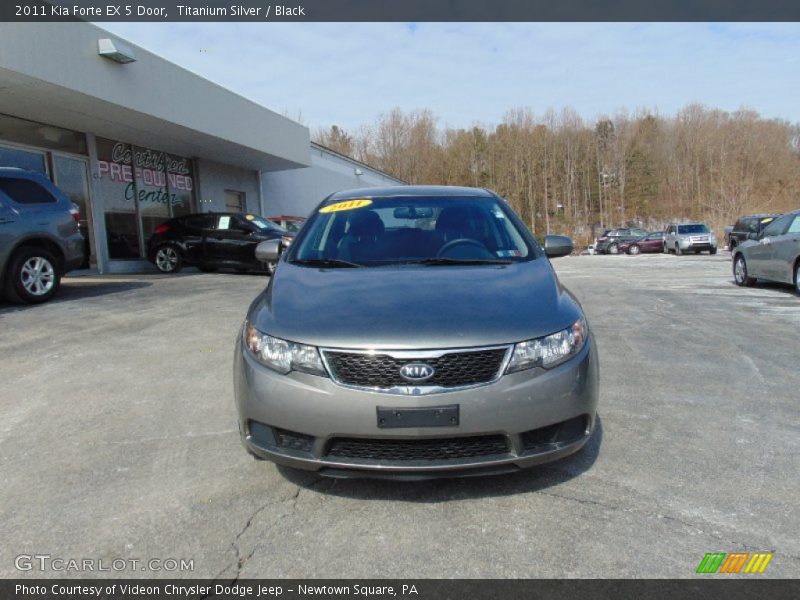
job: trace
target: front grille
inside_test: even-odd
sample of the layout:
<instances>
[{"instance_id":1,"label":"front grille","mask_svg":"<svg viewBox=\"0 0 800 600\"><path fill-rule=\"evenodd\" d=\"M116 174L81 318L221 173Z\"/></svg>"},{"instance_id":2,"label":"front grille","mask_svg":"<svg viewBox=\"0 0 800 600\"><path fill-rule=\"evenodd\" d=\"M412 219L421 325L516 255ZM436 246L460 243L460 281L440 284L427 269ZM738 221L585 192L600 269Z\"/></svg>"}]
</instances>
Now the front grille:
<instances>
[{"instance_id":1,"label":"front grille","mask_svg":"<svg viewBox=\"0 0 800 600\"><path fill-rule=\"evenodd\" d=\"M507 437L500 435L487 435L470 437L435 439L401 440L379 439L333 438L327 452L327 456L339 458L391 462L414 461L442 461L507 454L509 450Z\"/></svg>"},{"instance_id":2,"label":"front grille","mask_svg":"<svg viewBox=\"0 0 800 600\"><path fill-rule=\"evenodd\" d=\"M456 387L485 383L494 380L498 375L506 353L506 347L486 350L457 351L430 359L394 358L386 354L351 353L339 351L324 351L334 380L342 384L376 388L390 388L400 386L425 386ZM400 368L407 363L426 363L435 370L434 375L424 382L414 383L401 377Z\"/></svg>"}]
</instances>

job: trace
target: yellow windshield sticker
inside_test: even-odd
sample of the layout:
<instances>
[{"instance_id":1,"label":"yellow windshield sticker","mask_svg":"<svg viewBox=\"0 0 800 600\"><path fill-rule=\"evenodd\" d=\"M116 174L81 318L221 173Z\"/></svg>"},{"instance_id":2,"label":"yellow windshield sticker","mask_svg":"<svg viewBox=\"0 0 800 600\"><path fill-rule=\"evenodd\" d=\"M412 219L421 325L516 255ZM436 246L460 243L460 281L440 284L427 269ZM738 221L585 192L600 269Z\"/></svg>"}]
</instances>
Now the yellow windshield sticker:
<instances>
[{"instance_id":1,"label":"yellow windshield sticker","mask_svg":"<svg viewBox=\"0 0 800 600\"><path fill-rule=\"evenodd\" d=\"M771 222L771 221L775 219L773 217L769 217L761 220L762 225L763 224Z\"/></svg>"},{"instance_id":2,"label":"yellow windshield sticker","mask_svg":"<svg viewBox=\"0 0 800 600\"><path fill-rule=\"evenodd\" d=\"M321 213L328 213L355 209L364 207L372 204L372 200L368 199L354 199L351 200L339 202L322 207L319 211Z\"/></svg>"},{"instance_id":3,"label":"yellow windshield sticker","mask_svg":"<svg viewBox=\"0 0 800 600\"><path fill-rule=\"evenodd\" d=\"M253 221L255 216L247 214L249 215L246 215L246 220L251 221Z\"/></svg>"}]
</instances>

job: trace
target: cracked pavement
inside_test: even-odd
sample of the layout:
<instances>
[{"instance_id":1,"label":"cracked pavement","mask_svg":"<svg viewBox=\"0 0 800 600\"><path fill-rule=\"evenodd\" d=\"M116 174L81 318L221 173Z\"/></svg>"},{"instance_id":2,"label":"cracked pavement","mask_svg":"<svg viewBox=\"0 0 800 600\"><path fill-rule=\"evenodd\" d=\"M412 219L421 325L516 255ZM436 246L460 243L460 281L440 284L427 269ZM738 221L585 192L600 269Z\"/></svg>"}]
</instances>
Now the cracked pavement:
<instances>
[{"instance_id":1,"label":"cracked pavement","mask_svg":"<svg viewBox=\"0 0 800 600\"><path fill-rule=\"evenodd\" d=\"M800 300L786 287L767 284L744 290L733 286L727 252L717 256L572 257L553 261L561 279L580 298L601 349L600 427L587 447L575 456L512 476L407 483L370 480L330 480L252 460L239 445L232 398L231 359L234 338L249 303L266 281L258 275L204 274L69 277L56 301L35 308L0 304L0 491L0 576L79 576L73 572L18 572L13 563L18 554L45 554L62 558L192 558L195 571L180 573L136 571L97 573L93 576L246 578L272 577L691 577L704 554L713 551L775 551L765 576L796 577L800 566L797 503L800 492L800 413L798 409Z\"/></svg>"}]
</instances>

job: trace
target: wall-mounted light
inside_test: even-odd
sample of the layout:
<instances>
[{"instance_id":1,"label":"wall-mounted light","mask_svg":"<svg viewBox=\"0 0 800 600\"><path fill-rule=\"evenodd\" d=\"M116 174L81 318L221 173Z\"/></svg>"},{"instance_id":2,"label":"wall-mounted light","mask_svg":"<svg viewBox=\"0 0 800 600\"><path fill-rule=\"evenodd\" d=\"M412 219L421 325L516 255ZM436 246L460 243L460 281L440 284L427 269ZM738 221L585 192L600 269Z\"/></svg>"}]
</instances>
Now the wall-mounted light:
<instances>
[{"instance_id":1,"label":"wall-mounted light","mask_svg":"<svg viewBox=\"0 0 800 600\"><path fill-rule=\"evenodd\" d=\"M98 54L104 57L121 64L126 64L136 61L135 55L132 49L128 46L118 41L107 38L98 39Z\"/></svg>"}]
</instances>

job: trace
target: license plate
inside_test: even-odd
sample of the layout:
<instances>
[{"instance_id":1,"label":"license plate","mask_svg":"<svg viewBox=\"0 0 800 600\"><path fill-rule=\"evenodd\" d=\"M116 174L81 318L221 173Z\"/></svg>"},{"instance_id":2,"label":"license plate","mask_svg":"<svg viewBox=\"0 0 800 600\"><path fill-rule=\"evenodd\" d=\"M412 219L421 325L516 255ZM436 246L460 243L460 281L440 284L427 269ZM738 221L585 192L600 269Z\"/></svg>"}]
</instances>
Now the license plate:
<instances>
[{"instance_id":1,"label":"license plate","mask_svg":"<svg viewBox=\"0 0 800 600\"><path fill-rule=\"evenodd\" d=\"M430 427L451 427L459 425L459 405L448 405L446 406L415 408L403 408L377 407L377 424L379 428L407 428Z\"/></svg>"}]
</instances>

